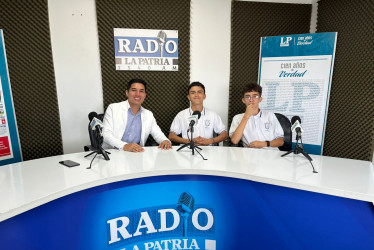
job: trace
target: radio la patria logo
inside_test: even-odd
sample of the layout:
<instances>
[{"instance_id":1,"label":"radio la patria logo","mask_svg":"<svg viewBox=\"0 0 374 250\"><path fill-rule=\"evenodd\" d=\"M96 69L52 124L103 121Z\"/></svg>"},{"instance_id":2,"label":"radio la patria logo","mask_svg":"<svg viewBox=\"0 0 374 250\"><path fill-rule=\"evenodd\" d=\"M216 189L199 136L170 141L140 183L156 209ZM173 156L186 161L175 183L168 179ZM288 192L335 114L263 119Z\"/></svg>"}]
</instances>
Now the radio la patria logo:
<instances>
[{"instance_id":1,"label":"radio la patria logo","mask_svg":"<svg viewBox=\"0 0 374 250\"><path fill-rule=\"evenodd\" d=\"M124 247L121 250L155 250L178 249L203 249L216 250L216 241L214 237L215 230L214 223L214 209L196 205L194 197L189 192L183 192L178 199L177 205L158 207L152 207L126 212L123 215L107 220L108 242L108 246Z\"/></svg>"}]
</instances>

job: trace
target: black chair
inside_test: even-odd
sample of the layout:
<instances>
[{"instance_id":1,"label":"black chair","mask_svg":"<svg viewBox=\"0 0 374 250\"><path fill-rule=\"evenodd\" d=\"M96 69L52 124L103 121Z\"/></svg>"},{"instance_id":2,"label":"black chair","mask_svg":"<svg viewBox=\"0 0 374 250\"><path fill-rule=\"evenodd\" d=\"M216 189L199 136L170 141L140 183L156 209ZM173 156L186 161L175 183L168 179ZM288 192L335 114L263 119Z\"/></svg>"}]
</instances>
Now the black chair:
<instances>
[{"instance_id":1,"label":"black chair","mask_svg":"<svg viewBox=\"0 0 374 250\"><path fill-rule=\"evenodd\" d=\"M275 113L276 116L278 120L281 125L284 132L284 136L283 141L284 139L284 145L277 148L282 151L287 151L292 150L292 138L291 123L289 119L285 116L284 115L279 113Z\"/></svg>"}]
</instances>

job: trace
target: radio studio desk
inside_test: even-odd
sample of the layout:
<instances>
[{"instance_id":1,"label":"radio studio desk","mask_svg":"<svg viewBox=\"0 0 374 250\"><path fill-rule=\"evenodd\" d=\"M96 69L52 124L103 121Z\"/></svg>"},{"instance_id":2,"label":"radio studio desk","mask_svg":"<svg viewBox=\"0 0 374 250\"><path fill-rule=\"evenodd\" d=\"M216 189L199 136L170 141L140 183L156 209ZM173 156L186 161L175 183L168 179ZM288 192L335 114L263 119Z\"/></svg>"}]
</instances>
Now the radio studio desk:
<instances>
[{"instance_id":1,"label":"radio studio desk","mask_svg":"<svg viewBox=\"0 0 374 250\"><path fill-rule=\"evenodd\" d=\"M372 162L311 155L318 174L313 173L309 162L301 155L291 154L281 159L281 151L230 147L203 147L202 153L207 160L203 160L196 152L194 156L188 148L177 152L175 147L167 152L154 147L145 148L145 152L139 153L110 150L110 161L105 161L101 155L95 159L91 169L87 169L93 156L85 158L86 152L44 158L0 167L0 249L169 249L340 249L374 249L374 179ZM71 160L81 163L78 167L68 168L58 163L63 160Z\"/></svg>"}]
</instances>

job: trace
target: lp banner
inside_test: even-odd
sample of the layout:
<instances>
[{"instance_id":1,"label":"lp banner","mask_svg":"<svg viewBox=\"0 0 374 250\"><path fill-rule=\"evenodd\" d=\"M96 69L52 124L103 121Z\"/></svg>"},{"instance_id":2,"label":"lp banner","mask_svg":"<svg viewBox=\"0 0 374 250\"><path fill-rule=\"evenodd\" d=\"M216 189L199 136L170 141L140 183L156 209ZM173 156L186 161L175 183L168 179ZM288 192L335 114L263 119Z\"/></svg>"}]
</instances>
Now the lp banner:
<instances>
[{"instance_id":1,"label":"lp banner","mask_svg":"<svg viewBox=\"0 0 374 250\"><path fill-rule=\"evenodd\" d=\"M322 155L328 105L336 44L337 32L325 33L290 35L271 37L262 37L261 41L259 75L259 83L263 88L263 97L264 101L260 104L263 110L270 110L286 115L290 120L294 116L300 116L303 130L302 139L306 153ZM295 142L295 133L293 133L293 142Z\"/></svg>"},{"instance_id":2,"label":"lp banner","mask_svg":"<svg viewBox=\"0 0 374 250\"><path fill-rule=\"evenodd\" d=\"M178 30L162 30L140 29L134 29L114 28L114 38L115 58L116 70L145 71L178 71Z\"/></svg>"},{"instance_id":3,"label":"lp banner","mask_svg":"<svg viewBox=\"0 0 374 250\"><path fill-rule=\"evenodd\" d=\"M19 139L14 110L11 91L8 70L7 66L4 39L3 32L0 28L0 166L22 161Z\"/></svg>"}]
</instances>

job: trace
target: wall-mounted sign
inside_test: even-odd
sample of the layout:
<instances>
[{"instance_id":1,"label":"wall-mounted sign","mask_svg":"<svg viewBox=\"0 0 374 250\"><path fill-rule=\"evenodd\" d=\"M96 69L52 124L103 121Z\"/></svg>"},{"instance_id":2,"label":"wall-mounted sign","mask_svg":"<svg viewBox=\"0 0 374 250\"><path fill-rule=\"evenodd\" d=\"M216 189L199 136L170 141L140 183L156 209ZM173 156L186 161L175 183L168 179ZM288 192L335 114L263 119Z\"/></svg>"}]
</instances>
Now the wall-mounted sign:
<instances>
[{"instance_id":1,"label":"wall-mounted sign","mask_svg":"<svg viewBox=\"0 0 374 250\"><path fill-rule=\"evenodd\" d=\"M178 30L165 30L135 29L114 28L115 65L116 70L139 71L178 71Z\"/></svg>"},{"instance_id":2,"label":"wall-mounted sign","mask_svg":"<svg viewBox=\"0 0 374 250\"><path fill-rule=\"evenodd\" d=\"M0 166L12 163L19 162L22 160L21 155L20 146L13 104L8 71L7 64L3 32L4 31L0 30Z\"/></svg>"},{"instance_id":3,"label":"wall-mounted sign","mask_svg":"<svg viewBox=\"0 0 374 250\"><path fill-rule=\"evenodd\" d=\"M306 151L311 154L322 154L329 96L333 69L337 32L323 33L277 36L273 37L262 37L261 42L259 80L259 84L263 87L263 99L261 108L265 110L270 110L286 115L290 120L294 116L300 116L303 129L303 143Z\"/></svg>"}]
</instances>

